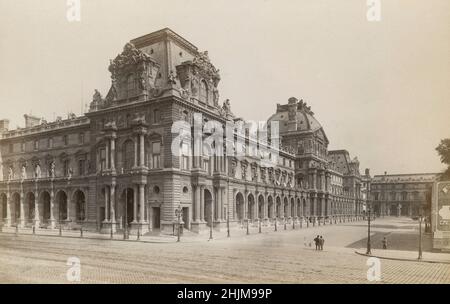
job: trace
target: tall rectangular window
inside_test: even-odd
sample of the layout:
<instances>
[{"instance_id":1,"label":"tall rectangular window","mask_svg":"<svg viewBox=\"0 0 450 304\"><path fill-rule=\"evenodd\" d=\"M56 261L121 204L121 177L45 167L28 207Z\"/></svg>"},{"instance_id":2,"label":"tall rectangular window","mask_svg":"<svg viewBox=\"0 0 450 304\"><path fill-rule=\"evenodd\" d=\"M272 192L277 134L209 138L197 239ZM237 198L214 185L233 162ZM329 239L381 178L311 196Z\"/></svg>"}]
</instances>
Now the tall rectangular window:
<instances>
[{"instance_id":1,"label":"tall rectangular window","mask_svg":"<svg viewBox=\"0 0 450 304\"><path fill-rule=\"evenodd\" d=\"M154 123L156 124L160 123L161 117L161 115L159 109L155 109L153 112Z\"/></svg>"},{"instance_id":2,"label":"tall rectangular window","mask_svg":"<svg viewBox=\"0 0 450 304\"><path fill-rule=\"evenodd\" d=\"M63 161L63 174L64 176L68 176L69 172L69 159L68 161L67 159Z\"/></svg>"},{"instance_id":3,"label":"tall rectangular window","mask_svg":"<svg viewBox=\"0 0 450 304\"><path fill-rule=\"evenodd\" d=\"M80 144L84 144L85 138L84 137L84 133L80 133L79 136L79 142Z\"/></svg>"},{"instance_id":4,"label":"tall rectangular window","mask_svg":"<svg viewBox=\"0 0 450 304\"><path fill-rule=\"evenodd\" d=\"M39 148L39 142L40 141L36 140L34 142L34 149L36 152Z\"/></svg>"},{"instance_id":5,"label":"tall rectangular window","mask_svg":"<svg viewBox=\"0 0 450 304\"><path fill-rule=\"evenodd\" d=\"M53 148L53 138L49 138L48 141L48 148Z\"/></svg>"},{"instance_id":6,"label":"tall rectangular window","mask_svg":"<svg viewBox=\"0 0 450 304\"><path fill-rule=\"evenodd\" d=\"M156 168L160 168L160 142L153 142L152 145L152 152L151 150L152 156L152 161L151 168L156 169Z\"/></svg>"},{"instance_id":7,"label":"tall rectangular window","mask_svg":"<svg viewBox=\"0 0 450 304\"><path fill-rule=\"evenodd\" d=\"M10 144L9 145L9 153L13 153L14 151L14 147L12 143Z\"/></svg>"},{"instance_id":8,"label":"tall rectangular window","mask_svg":"<svg viewBox=\"0 0 450 304\"><path fill-rule=\"evenodd\" d=\"M63 141L63 145L66 146L68 145L68 137L69 136L65 135L62 137Z\"/></svg>"},{"instance_id":9,"label":"tall rectangular window","mask_svg":"<svg viewBox=\"0 0 450 304\"><path fill-rule=\"evenodd\" d=\"M100 167L102 171L106 169L106 152L105 148L101 148L103 149L100 149Z\"/></svg>"},{"instance_id":10,"label":"tall rectangular window","mask_svg":"<svg viewBox=\"0 0 450 304\"><path fill-rule=\"evenodd\" d=\"M21 149L21 152L25 152L25 143L23 142L21 142L21 147L20 145Z\"/></svg>"},{"instance_id":11,"label":"tall rectangular window","mask_svg":"<svg viewBox=\"0 0 450 304\"><path fill-rule=\"evenodd\" d=\"M187 143L183 143L182 146L182 152L181 150L182 155L181 159L182 165L182 169L184 170L188 170L189 168L189 146Z\"/></svg>"},{"instance_id":12,"label":"tall rectangular window","mask_svg":"<svg viewBox=\"0 0 450 304\"><path fill-rule=\"evenodd\" d=\"M85 160L79 160L78 163L78 170L79 176L84 176L85 174Z\"/></svg>"}]
</instances>

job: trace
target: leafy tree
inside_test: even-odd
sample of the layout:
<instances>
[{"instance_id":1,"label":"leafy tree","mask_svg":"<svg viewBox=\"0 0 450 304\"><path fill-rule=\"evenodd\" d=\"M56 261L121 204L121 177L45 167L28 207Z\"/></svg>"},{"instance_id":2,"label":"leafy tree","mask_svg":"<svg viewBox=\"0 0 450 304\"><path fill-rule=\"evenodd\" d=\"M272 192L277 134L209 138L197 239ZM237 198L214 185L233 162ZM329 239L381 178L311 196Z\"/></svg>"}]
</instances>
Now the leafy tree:
<instances>
[{"instance_id":1,"label":"leafy tree","mask_svg":"<svg viewBox=\"0 0 450 304\"><path fill-rule=\"evenodd\" d=\"M441 162L449 166L443 174L442 178L448 180L450 180L450 138L445 138L447 139L442 139L441 142L437 148L436 146L436 150L440 156Z\"/></svg>"}]
</instances>

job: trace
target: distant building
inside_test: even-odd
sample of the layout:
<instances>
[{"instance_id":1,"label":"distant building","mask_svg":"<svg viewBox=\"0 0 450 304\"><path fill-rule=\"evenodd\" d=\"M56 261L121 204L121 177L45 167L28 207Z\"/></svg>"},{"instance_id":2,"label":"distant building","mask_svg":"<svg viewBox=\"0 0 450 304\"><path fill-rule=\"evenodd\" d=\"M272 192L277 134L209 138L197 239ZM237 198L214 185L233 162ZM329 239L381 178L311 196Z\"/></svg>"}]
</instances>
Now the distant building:
<instances>
[{"instance_id":1,"label":"distant building","mask_svg":"<svg viewBox=\"0 0 450 304\"><path fill-rule=\"evenodd\" d=\"M431 193L433 184L440 174L436 173L419 173L417 174L395 174L375 175L372 180L371 190L373 211L378 215L385 216L405 216L414 217L419 215L421 207L424 215L430 216Z\"/></svg>"},{"instance_id":2,"label":"distant building","mask_svg":"<svg viewBox=\"0 0 450 304\"><path fill-rule=\"evenodd\" d=\"M180 208L185 229L199 232L213 225L217 229L223 229L228 219L232 226L248 220L252 223L272 224L276 218L282 221L327 221L357 218L364 212L370 181L369 170L360 176L358 159L351 159L347 150L328 151L328 140L323 129L307 104L292 97L286 105L278 105L276 113L269 119L269 126L275 121L280 122L281 149L270 142L260 144L275 156L271 166L262 165L258 156L247 154L242 159L228 154L224 156L203 154L192 157L194 146L190 136L181 139L178 154L174 154L171 146L176 136L171 129L174 122L181 121L192 123L195 113L202 113L203 123L216 120L222 125L240 120L232 114L229 101L219 104L219 72L210 61L207 52L199 52L198 48L168 28L132 40L110 64L111 86L105 97L96 90L88 113L80 117L73 115L50 122L26 114L24 129L9 130L7 120L0 121L0 212L3 225L10 226L55 228L58 222L66 228L86 228L105 232L123 230L126 224L131 230L172 232L177 209ZM245 144L251 143L251 139L245 137ZM233 139L242 136L234 132Z\"/></svg>"}]
</instances>

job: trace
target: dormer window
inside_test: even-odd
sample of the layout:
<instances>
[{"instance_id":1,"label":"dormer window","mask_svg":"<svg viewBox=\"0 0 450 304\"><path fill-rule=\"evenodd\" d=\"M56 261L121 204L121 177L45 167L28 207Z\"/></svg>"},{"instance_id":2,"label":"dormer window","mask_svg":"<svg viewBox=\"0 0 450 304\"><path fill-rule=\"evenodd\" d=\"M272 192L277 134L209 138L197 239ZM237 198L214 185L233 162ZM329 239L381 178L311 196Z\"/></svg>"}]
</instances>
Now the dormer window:
<instances>
[{"instance_id":1,"label":"dormer window","mask_svg":"<svg viewBox=\"0 0 450 304\"><path fill-rule=\"evenodd\" d=\"M200 91L199 98L200 96L200 101L207 103L208 103L208 86L205 80L202 80L200 84Z\"/></svg>"},{"instance_id":2,"label":"dormer window","mask_svg":"<svg viewBox=\"0 0 450 304\"><path fill-rule=\"evenodd\" d=\"M127 79L127 96L128 98L133 97L136 93L136 83L135 78L133 74L130 74Z\"/></svg>"}]
</instances>

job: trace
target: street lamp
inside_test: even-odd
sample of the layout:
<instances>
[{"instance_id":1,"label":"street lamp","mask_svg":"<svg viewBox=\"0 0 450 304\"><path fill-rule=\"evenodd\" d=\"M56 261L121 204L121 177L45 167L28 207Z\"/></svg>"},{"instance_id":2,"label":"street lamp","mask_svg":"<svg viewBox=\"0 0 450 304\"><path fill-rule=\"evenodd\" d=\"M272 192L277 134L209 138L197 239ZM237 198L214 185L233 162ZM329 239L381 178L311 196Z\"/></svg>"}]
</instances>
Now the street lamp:
<instances>
[{"instance_id":1,"label":"street lamp","mask_svg":"<svg viewBox=\"0 0 450 304\"><path fill-rule=\"evenodd\" d=\"M368 210L368 233L367 246L367 250L366 254L369 255L371 254L371 247L370 230L371 214L371 208L369 205Z\"/></svg>"},{"instance_id":2,"label":"street lamp","mask_svg":"<svg viewBox=\"0 0 450 304\"><path fill-rule=\"evenodd\" d=\"M262 233L261 228L261 219L258 220L259 224L259 233Z\"/></svg>"},{"instance_id":3,"label":"street lamp","mask_svg":"<svg viewBox=\"0 0 450 304\"><path fill-rule=\"evenodd\" d=\"M249 235L249 220L247 217L246 222L247 222L246 229L246 234Z\"/></svg>"},{"instance_id":4,"label":"street lamp","mask_svg":"<svg viewBox=\"0 0 450 304\"><path fill-rule=\"evenodd\" d=\"M421 206L420 210L419 219L419 245L418 260L422 260L422 229L423 213L423 209Z\"/></svg>"},{"instance_id":5,"label":"street lamp","mask_svg":"<svg viewBox=\"0 0 450 304\"><path fill-rule=\"evenodd\" d=\"M175 210L175 214L177 218L177 230L178 228L177 235L177 242L180 242L181 219L182 210L181 205Z\"/></svg>"}]
</instances>

